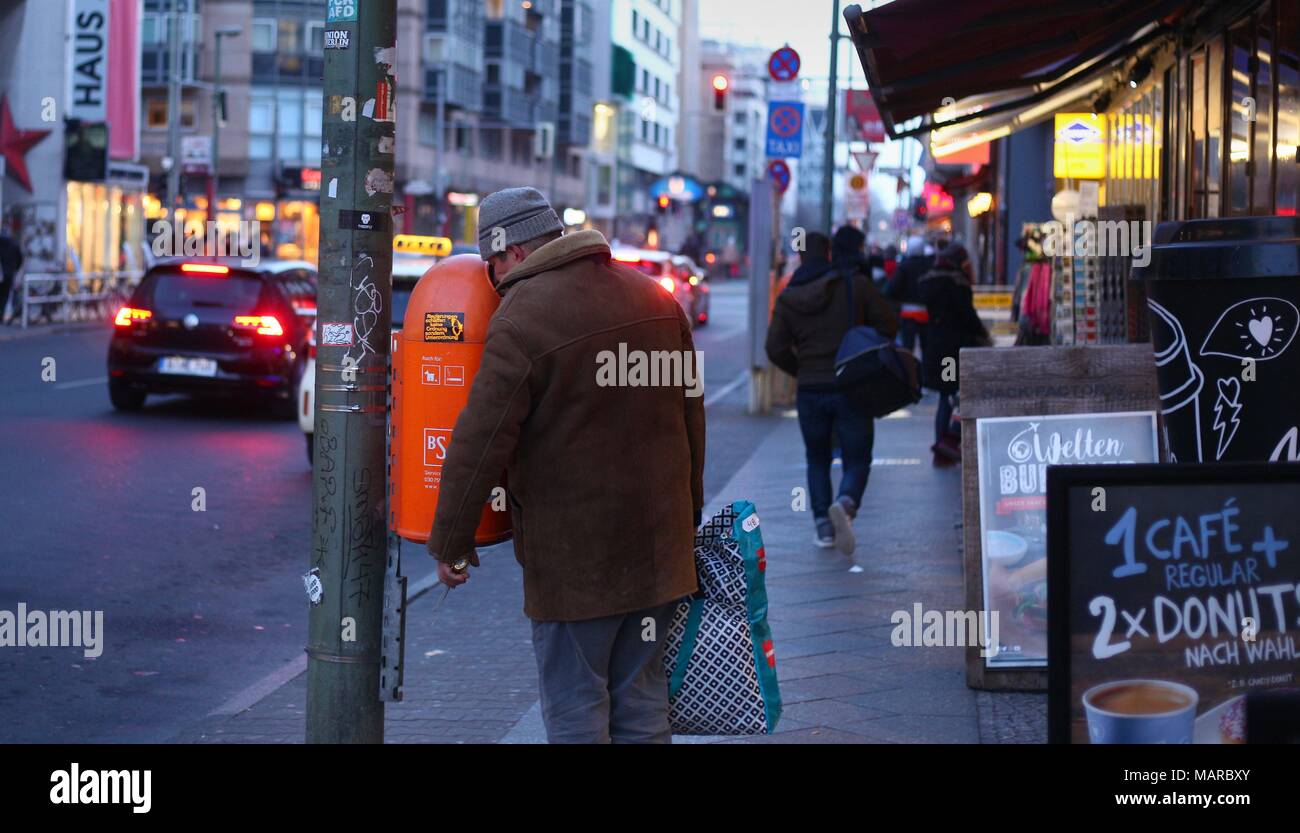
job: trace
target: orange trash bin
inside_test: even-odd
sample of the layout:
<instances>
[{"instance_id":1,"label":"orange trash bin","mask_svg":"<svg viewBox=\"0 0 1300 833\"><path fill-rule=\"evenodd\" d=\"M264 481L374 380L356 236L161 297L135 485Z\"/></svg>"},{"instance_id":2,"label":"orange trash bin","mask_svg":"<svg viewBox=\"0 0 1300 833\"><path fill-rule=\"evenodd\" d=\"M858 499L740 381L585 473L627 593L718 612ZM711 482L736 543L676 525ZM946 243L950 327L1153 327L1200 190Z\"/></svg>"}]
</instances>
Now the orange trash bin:
<instances>
[{"instance_id":1,"label":"orange trash bin","mask_svg":"<svg viewBox=\"0 0 1300 833\"><path fill-rule=\"evenodd\" d=\"M400 537L418 543L427 542L440 495L442 466L453 440L455 421L467 403L472 382L479 368L489 323L500 301L489 279L485 263L475 255L449 257L429 269L414 288L405 313L402 331L393 335L392 436L390 445L391 527ZM503 474L482 510L475 538L476 545L485 546L508 540L512 535Z\"/></svg>"}]
</instances>

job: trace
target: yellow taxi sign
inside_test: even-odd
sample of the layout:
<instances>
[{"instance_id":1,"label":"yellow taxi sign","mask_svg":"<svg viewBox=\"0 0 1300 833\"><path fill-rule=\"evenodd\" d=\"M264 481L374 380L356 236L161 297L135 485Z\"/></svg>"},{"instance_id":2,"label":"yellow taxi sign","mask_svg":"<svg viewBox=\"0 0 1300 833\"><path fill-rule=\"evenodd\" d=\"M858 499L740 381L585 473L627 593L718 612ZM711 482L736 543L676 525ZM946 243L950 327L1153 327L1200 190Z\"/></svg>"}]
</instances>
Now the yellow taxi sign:
<instances>
[{"instance_id":1,"label":"yellow taxi sign","mask_svg":"<svg viewBox=\"0 0 1300 833\"><path fill-rule=\"evenodd\" d=\"M393 242L394 252L440 257L445 257L451 254L453 244L451 240L445 237L404 234L394 235Z\"/></svg>"},{"instance_id":2,"label":"yellow taxi sign","mask_svg":"<svg viewBox=\"0 0 1300 833\"><path fill-rule=\"evenodd\" d=\"M1055 117L1054 150L1053 157L1055 178L1101 179L1105 177L1106 137L1106 115L1077 112L1073 113L1057 113Z\"/></svg>"}]
</instances>

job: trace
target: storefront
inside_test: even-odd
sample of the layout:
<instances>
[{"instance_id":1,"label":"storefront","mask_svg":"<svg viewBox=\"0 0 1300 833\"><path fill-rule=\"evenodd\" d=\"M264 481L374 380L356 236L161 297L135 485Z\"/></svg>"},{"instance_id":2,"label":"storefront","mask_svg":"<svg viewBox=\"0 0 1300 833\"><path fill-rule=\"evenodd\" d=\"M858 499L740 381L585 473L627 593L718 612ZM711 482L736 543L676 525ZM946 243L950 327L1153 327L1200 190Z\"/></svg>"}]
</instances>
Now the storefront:
<instances>
[{"instance_id":1,"label":"storefront","mask_svg":"<svg viewBox=\"0 0 1300 833\"><path fill-rule=\"evenodd\" d=\"M142 272L147 262L144 247L145 192L142 186L111 180L102 183L67 182L66 189L65 233L68 271L90 273Z\"/></svg>"},{"instance_id":2,"label":"storefront","mask_svg":"<svg viewBox=\"0 0 1300 833\"><path fill-rule=\"evenodd\" d=\"M927 136L934 156L958 154L983 143L1006 144L1014 135L1046 122L1054 210L1012 225L1006 204L994 204L982 231L993 239L999 282L1024 281L1057 223L1085 221L1104 234L1084 240L1067 231L1066 252L1047 252L1053 280L1053 343L1116 343L1146 338L1146 306L1141 286L1130 280L1131 260L1150 239L1155 224L1168 220L1295 213L1300 194L1296 150L1300 138L1300 5L1282 0L1223 0L1211 3L1134 1L1100 22L1086 8L1048 13L1021 0L997 0L977 7L944 0L906 0L846 17L890 136ZM993 153L1006 161L985 193L1004 193L1009 178L1026 174L1014 166L1033 164L1038 157ZM994 58L960 33L971 26L993 27L1006 48ZM896 53L886 43L930 43L932 48ZM1024 258L1004 256L1018 246L1031 248ZM1057 38L1072 30L1089 33L1080 39ZM921 20L945 22L921 27Z\"/></svg>"}]
</instances>

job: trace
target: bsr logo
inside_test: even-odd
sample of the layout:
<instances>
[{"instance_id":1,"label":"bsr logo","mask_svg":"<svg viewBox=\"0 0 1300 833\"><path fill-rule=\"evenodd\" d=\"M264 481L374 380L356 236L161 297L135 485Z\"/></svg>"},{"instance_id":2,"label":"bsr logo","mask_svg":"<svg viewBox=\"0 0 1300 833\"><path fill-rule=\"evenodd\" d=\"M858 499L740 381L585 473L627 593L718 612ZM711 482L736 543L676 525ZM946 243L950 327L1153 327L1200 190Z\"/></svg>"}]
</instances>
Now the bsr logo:
<instances>
[{"instance_id":1,"label":"bsr logo","mask_svg":"<svg viewBox=\"0 0 1300 833\"><path fill-rule=\"evenodd\" d=\"M424 461L426 466L441 466L445 460L452 431L447 429L426 428L424 434Z\"/></svg>"}]
</instances>

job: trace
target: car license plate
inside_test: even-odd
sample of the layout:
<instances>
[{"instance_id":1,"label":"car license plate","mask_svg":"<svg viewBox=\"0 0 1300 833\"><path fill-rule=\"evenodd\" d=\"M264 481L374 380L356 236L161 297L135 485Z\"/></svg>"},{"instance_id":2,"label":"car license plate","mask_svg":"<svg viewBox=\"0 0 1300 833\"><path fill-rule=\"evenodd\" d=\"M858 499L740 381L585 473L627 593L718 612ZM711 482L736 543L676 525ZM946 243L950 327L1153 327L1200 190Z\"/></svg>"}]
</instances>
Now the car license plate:
<instances>
[{"instance_id":1,"label":"car license plate","mask_svg":"<svg viewBox=\"0 0 1300 833\"><path fill-rule=\"evenodd\" d=\"M208 377L215 377L217 369L216 360L204 358L172 356L161 358L159 365L159 372L167 374Z\"/></svg>"}]
</instances>

